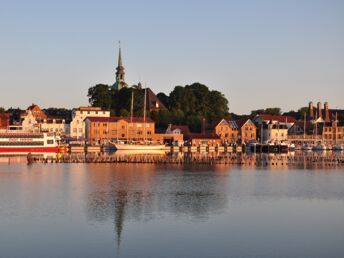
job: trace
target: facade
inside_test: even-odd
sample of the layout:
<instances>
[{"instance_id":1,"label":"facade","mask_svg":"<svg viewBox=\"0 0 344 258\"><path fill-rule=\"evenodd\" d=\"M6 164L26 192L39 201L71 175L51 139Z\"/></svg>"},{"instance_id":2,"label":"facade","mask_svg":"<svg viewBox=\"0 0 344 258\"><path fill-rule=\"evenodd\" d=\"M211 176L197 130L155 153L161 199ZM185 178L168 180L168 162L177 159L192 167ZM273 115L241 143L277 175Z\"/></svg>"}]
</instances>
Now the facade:
<instances>
[{"instance_id":1,"label":"facade","mask_svg":"<svg viewBox=\"0 0 344 258\"><path fill-rule=\"evenodd\" d=\"M325 123L323 127L322 134L322 138L326 143L333 144L343 144L344 142L344 126L338 126L338 122L336 121L331 122L333 123Z\"/></svg>"},{"instance_id":2,"label":"facade","mask_svg":"<svg viewBox=\"0 0 344 258\"><path fill-rule=\"evenodd\" d=\"M10 114L6 113L1 113L0 116L0 129L4 129L2 128L6 129L10 124Z\"/></svg>"},{"instance_id":3,"label":"facade","mask_svg":"<svg viewBox=\"0 0 344 258\"><path fill-rule=\"evenodd\" d=\"M174 125L170 124L167 129L166 132L166 134L190 134L190 131L188 126L184 125Z\"/></svg>"},{"instance_id":4,"label":"facade","mask_svg":"<svg viewBox=\"0 0 344 258\"><path fill-rule=\"evenodd\" d=\"M196 133L194 134L190 134L184 135L184 140L188 146L208 146L213 147L218 146L221 144L222 140L219 135L215 134L200 134Z\"/></svg>"},{"instance_id":5,"label":"facade","mask_svg":"<svg viewBox=\"0 0 344 258\"><path fill-rule=\"evenodd\" d=\"M276 123L277 124L269 123L263 125L263 142L265 143L269 142L270 143L280 143L288 140L288 128L285 124L283 125Z\"/></svg>"},{"instance_id":6,"label":"facade","mask_svg":"<svg viewBox=\"0 0 344 258\"><path fill-rule=\"evenodd\" d=\"M257 115L253 120L253 121L256 125L258 129L264 124L268 124L269 123L274 124L285 125L289 128L288 129L292 127L296 121L295 118L291 117L292 116L278 115L272 115L260 114L262 115Z\"/></svg>"},{"instance_id":7,"label":"facade","mask_svg":"<svg viewBox=\"0 0 344 258\"><path fill-rule=\"evenodd\" d=\"M116 80L112 87L117 90L120 90L125 87L128 87L127 83L125 81L125 73L121 55L121 48L119 48L118 63L118 65L116 69Z\"/></svg>"},{"instance_id":8,"label":"facade","mask_svg":"<svg viewBox=\"0 0 344 258\"><path fill-rule=\"evenodd\" d=\"M247 143L253 141L255 141L257 138L257 129L255 125L250 118L246 120L237 120L236 123L238 125L239 131L239 141L242 143Z\"/></svg>"},{"instance_id":9,"label":"facade","mask_svg":"<svg viewBox=\"0 0 344 258\"><path fill-rule=\"evenodd\" d=\"M110 117L110 111L105 111L98 107L80 107L76 109L73 109L72 114L72 120L70 124L70 137L71 137L79 139L85 139L85 124L84 120L88 117Z\"/></svg>"},{"instance_id":10,"label":"facade","mask_svg":"<svg viewBox=\"0 0 344 258\"><path fill-rule=\"evenodd\" d=\"M52 117L47 116L41 108L37 104L32 104L25 112L21 114L21 126L24 131L33 132L47 132L54 133L60 135L65 135L69 133L69 124L66 123L65 119L58 118Z\"/></svg>"},{"instance_id":11,"label":"facade","mask_svg":"<svg viewBox=\"0 0 344 258\"><path fill-rule=\"evenodd\" d=\"M214 129L214 133L219 136L223 144L224 143L234 143L238 141L239 130L238 126L235 121L225 120L227 119L221 119L220 121L216 121L213 127Z\"/></svg>"},{"instance_id":12,"label":"facade","mask_svg":"<svg viewBox=\"0 0 344 258\"><path fill-rule=\"evenodd\" d=\"M92 145L95 145L105 143L108 141L142 141L155 141L155 125L154 121L147 117L145 122L142 117L87 117L85 120L85 131L86 141Z\"/></svg>"}]
</instances>

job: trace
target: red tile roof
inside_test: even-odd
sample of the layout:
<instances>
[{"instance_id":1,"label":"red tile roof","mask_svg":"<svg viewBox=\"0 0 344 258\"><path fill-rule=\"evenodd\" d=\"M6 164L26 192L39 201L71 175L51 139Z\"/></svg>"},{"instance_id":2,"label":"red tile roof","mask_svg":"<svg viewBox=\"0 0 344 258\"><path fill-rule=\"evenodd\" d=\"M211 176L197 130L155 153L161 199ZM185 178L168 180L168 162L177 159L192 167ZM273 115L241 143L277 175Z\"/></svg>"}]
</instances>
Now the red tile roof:
<instances>
[{"instance_id":1,"label":"red tile roof","mask_svg":"<svg viewBox=\"0 0 344 258\"><path fill-rule=\"evenodd\" d=\"M85 120L87 119L92 122L116 122L120 120L123 120L129 122L139 123L143 123L144 121L143 117L132 117L132 120L131 119L131 117L87 117ZM154 121L152 119L148 118L146 118L146 122L149 123L154 123Z\"/></svg>"},{"instance_id":2,"label":"red tile roof","mask_svg":"<svg viewBox=\"0 0 344 258\"><path fill-rule=\"evenodd\" d=\"M186 125L171 125L171 131L175 130L176 129L180 129L181 133L184 134L189 134L190 132L189 127Z\"/></svg>"},{"instance_id":3,"label":"red tile roof","mask_svg":"<svg viewBox=\"0 0 344 258\"><path fill-rule=\"evenodd\" d=\"M260 117L265 121L277 121L281 123L286 123L284 122L291 123L295 123L296 121L296 119L290 116L278 115L267 115L263 114L258 116Z\"/></svg>"}]
</instances>

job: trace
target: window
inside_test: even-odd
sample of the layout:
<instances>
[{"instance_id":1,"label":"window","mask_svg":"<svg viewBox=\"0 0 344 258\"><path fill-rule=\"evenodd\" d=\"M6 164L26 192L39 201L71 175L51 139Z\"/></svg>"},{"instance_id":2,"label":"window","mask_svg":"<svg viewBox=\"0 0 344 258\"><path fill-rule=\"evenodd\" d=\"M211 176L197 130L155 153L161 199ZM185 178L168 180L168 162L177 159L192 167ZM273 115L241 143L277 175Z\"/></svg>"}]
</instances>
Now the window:
<instances>
[{"instance_id":1,"label":"window","mask_svg":"<svg viewBox=\"0 0 344 258\"><path fill-rule=\"evenodd\" d=\"M87 111L87 114L90 114L90 111Z\"/></svg>"},{"instance_id":2,"label":"window","mask_svg":"<svg viewBox=\"0 0 344 258\"><path fill-rule=\"evenodd\" d=\"M54 140L47 140L47 144L54 144Z\"/></svg>"},{"instance_id":3,"label":"window","mask_svg":"<svg viewBox=\"0 0 344 258\"><path fill-rule=\"evenodd\" d=\"M79 128L79 132L82 133L83 132L83 128Z\"/></svg>"},{"instance_id":4,"label":"window","mask_svg":"<svg viewBox=\"0 0 344 258\"><path fill-rule=\"evenodd\" d=\"M117 130L112 130L112 134L114 135L117 134Z\"/></svg>"},{"instance_id":5,"label":"window","mask_svg":"<svg viewBox=\"0 0 344 258\"><path fill-rule=\"evenodd\" d=\"M95 114L98 114L98 111L96 111Z\"/></svg>"},{"instance_id":6,"label":"window","mask_svg":"<svg viewBox=\"0 0 344 258\"><path fill-rule=\"evenodd\" d=\"M77 128L73 128L73 133L77 133Z\"/></svg>"}]
</instances>

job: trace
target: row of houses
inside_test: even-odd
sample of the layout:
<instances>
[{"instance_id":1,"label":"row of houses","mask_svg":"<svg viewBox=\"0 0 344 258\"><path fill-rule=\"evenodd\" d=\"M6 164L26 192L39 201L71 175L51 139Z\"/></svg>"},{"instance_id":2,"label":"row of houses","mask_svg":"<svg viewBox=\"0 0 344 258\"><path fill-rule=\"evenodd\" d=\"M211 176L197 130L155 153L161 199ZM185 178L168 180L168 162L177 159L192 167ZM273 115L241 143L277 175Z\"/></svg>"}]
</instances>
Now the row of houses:
<instances>
[{"instance_id":1,"label":"row of houses","mask_svg":"<svg viewBox=\"0 0 344 258\"><path fill-rule=\"evenodd\" d=\"M213 146L221 144L242 144L254 141L265 142L280 142L289 140L295 142L307 139L321 139L331 143L339 141L344 141L344 127L338 126L337 118L333 117L332 121L323 120L319 118L315 120L303 121L296 121L293 117L281 115L258 115L251 119L238 120L220 119L204 127L201 133L192 133L186 125L169 125L164 133L156 133L155 122L149 118L144 119L141 117L111 117L110 112L97 107L80 107L72 110L71 121L66 121L65 118L48 116L37 104L31 104L20 116L21 120L18 124L26 131L40 131L51 132L77 140L85 141L93 145L102 144L108 141L118 140L123 141L147 141L179 144L200 145L206 145ZM5 128L9 126L9 114L0 114L0 127Z\"/></svg>"}]
</instances>

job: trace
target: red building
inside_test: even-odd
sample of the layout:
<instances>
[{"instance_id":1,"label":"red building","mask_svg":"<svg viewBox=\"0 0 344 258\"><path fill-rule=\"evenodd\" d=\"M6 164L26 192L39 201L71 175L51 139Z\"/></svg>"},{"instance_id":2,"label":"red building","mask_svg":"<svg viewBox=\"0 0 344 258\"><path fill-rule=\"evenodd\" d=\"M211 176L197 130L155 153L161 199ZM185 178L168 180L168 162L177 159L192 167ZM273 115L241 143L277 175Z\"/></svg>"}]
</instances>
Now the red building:
<instances>
[{"instance_id":1,"label":"red building","mask_svg":"<svg viewBox=\"0 0 344 258\"><path fill-rule=\"evenodd\" d=\"M10 114L6 113L2 113L1 115L0 113L0 128L7 128L10 124Z\"/></svg>"}]
</instances>

